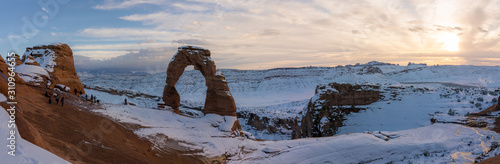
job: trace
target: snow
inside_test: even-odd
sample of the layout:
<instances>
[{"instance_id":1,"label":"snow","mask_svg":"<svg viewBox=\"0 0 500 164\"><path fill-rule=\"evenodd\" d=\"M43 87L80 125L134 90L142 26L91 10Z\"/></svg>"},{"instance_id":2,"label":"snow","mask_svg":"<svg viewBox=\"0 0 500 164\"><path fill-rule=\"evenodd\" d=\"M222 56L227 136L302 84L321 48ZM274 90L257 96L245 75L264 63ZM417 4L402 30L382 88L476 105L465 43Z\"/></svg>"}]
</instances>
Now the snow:
<instances>
[{"instance_id":1,"label":"snow","mask_svg":"<svg viewBox=\"0 0 500 164\"><path fill-rule=\"evenodd\" d=\"M480 129L450 124L434 124L419 128L397 131L377 131L362 133L352 133L330 137L275 141L256 141L242 137L234 137L227 132L220 130L224 123L233 121L218 115L211 114L201 118L190 118L177 115L169 111L163 111L131 106L105 104L105 109L95 111L115 119L120 122L133 123L147 127L134 131L139 135L154 140L158 134L164 134L170 139L181 142L186 142L186 146L193 150L203 150L203 152L194 154L210 157L216 157L224 154L230 157L229 163L282 163L286 161L293 161L297 163L358 163L363 161L381 163L391 162L437 163L450 161L459 163L472 162L478 157L483 156L490 157L500 153L497 149L490 152L490 145L494 142L498 142L500 137L497 133ZM162 142L156 142L161 148Z\"/></svg>"},{"instance_id":2,"label":"snow","mask_svg":"<svg viewBox=\"0 0 500 164\"><path fill-rule=\"evenodd\" d=\"M52 43L49 45L55 46L59 46L64 44L65 43L55 42L53 43Z\"/></svg>"},{"instance_id":3,"label":"snow","mask_svg":"<svg viewBox=\"0 0 500 164\"><path fill-rule=\"evenodd\" d=\"M43 163L60 164L65 163L69 163L61 158L33 144L25 140L20 137L17 128L13 128L16 132L16 153L15 151L16 156L12 156L7 153L8 149L3 146L2 150L4 150L0 154L1 163L17 163L22 164ZM0 122L2 122L2 126L0 126L0 136L2 136L3 143L7 144L8 141L4 139L9 137L11 129L6 125L10 119L8 114L3 107L0 106ZM3 101L4 95L0 93L0 102Z\"/></svg>"},{"instance_id":4,"label":"snow","mask_svg":"<svg viewBox=\"0 0 500 164\"><path fill-rule=\"evenodd\" d=\"M39 66L22 64L20 65L15 67L14 71L18 74L20 78L22 78L25 82L32 83L38 83L43 82L43 77L47 77L48 79L49 75L48 72L46 70Z\"/></svg>"},{"instance_id":5,"label":"snow","mask_svg":"<svg viewBox=\"0 0 500 164\"><path fill-rule=\"evenodd\" d=\"M404 90L405 94L398 96L405 103L414 104L404 106L398 105L399 101L391 100L375 103L366 110L359 113L354 113L347 117L346 124L356 126L360 124L366 125L362 120L371 120L379 125L371 128L365 126L356 130L348 130L344 132L361 132L365 129L376 130L380 128L390 130L388 125L402 125L392 130L399 130L424 126L429 124L430 113L447 111L450 107L461 108L471 100L473 96L469 95L462 103L450 104L440 104L438 99L429 100L437 105L427 105L425 95L420 96L408 87L435 89L446 87L487 87L494 89L495 84L500 82L500 67L466 66L433 66L413 65L409 66L385 65L377 65L385 74L361 75L357 74L365 65L358 66L330 67L282 68L267 70L239 70L223 69L228 85L233 96L239 112L247 112L256 114L262 117L288 119L294 119L306 107L311 97L315 96L315 88L320 84L327 84L332 82L356 84L367 84L399 87L403 86L408 88ZM157 101L161 99L166 77L166 73L160 73L147 76L120 74L85 75L80 77L83 83L91 87L99 87L124 91L131 94L144 94L156 96L160 99L135 98L131 101L137 102L139 106L155 108ZM206 89L205 79L198 70L184 72L175 86L181 96L181 104L185 107L202 109L204 105ZM378 113L393 113L402 114L399 116L410 117L401 108L411 111L420 111L417 118L411 118L412 121L405 122L401 119L383 120L375 121L373 116L369 119L371 112ZM246 120L239 119L245 131L249 131L259 138L272 140L290 138L290 134L268 134L264 131L253 131L250 126L245 126ZM440 92L445 90L436 91L432 93L428 92L434 98L439 97ZM127 95L123 95L120 99L106 101L111 103L115 101L121 103ZM473 110L478 111L477 108L471 109L468 104L464 110L464 114ZM431 109L418 110L422 107L431 107ZM350 122L351 116L358 121ZM411 100L416 98L420 100Z\"/></svg>"},{"instance_id":6,"label":"snow","mask_svg":"<svg viewBox=\"0 0 500 164\"><path fill-rule=\"evenodd\" d=\"M57 57L55 53L55 52L50 49L46 48L43 48L39 49L30 49L25 52L23 56L26 56L23 58L28 59L25 57L30 55L36 58L35 59L35 60L41 67L45 69L49 72L53 72L54 71L53 69L56 64L55 60ZM37 47L43 47L41 46L34 46ZM37 56L39 56L40 57L35 57Z\"/></svg>"},{"instance_id":7,"label":"snow","mask_svg":"<svg viewBox=\"0 0 500 164\"><path fill-rule=\"evenodd\" d=\"M71 88L61 84L56 84L55 86L59 88L64 89L64 91L68 92L72 89Z\"/></svg>"},{"instance_id":8,"label":"snow","mask_svg":"<svg viewBox=\"0 0 500 164\"><path fill-rule=\"evenodd\" d=\"M474 162L475 157L481 155L492 156L500 152L496 149L489 153L491 143L498 142L499 135L493 132L456 125L444 124L436 124L420 128L393 132L383 132L357 133L321 138L314 138L285 141L268 141L260 143L257 149L262 149L262 152L254 151L251 153L242 155L229 163L282 163L286 161L292 161L295 163L385 163L391 162L402 163L448 163L452 162L459 163ZM391 139L379 138L376 133L392 136Z\"/></svg>"},{"instance_id":9,"label":"snow","mask_svg":"<svg viewBox=\"0 0 500 164\"><path fill-rule=\"evenodd\" d=\"M268 118L271 126L276 119L299 120L311 98L314 102L319 98L315 93L315 87L333 82L342 83L379 85L384 98L372 104L358 107L367 109L345 115L345 119L336 136L332 137L291 140L291 130L278 127L277 133L271 133L267 130L259 131L247 124L247 118L238 118L243 130L259 139L281 141L255 141L241 137L234 137L227 131L232 127L233 119L209 115L199 118L187 118L173 114L169 111L153 110L161 98L166 77L165 73L144 76L121 74L86 75L81 78L83 83L91 87L123 91L128 94L118 96L94 90L87 91L106 100L106 109L98 111L119 121L140 124L147 128L138 129L135 133L145 137L160 145L165 143L157 140L157 135L162 134L179 141L185 142L185 146L195 150L204 150L198 154L213 157L225 154L231 157L229 163L283 163L283 161L296 161L296 163L384 163L392 161L396 163L451 163L473 162L475 158L491 157L500 153L500 149L495 149L488 153L491 143L497 142L498 134L488 130L495 121L491 118L481 118L477 120L489 123L488 127L483 129L467 127L455 124L431 124L431 119L446 122L464 123L468 113L478 112L492 105L491 99L498 97L500 86L500 67L464 66L429 66L413 64L409 66L401 66L372 62L368 64L381 69L383 74L362 75L358 74L365 65L338 67L281 68L268 70L222 70L230 88L240 114L251 113ZM198 70L184 72L176 86L181 97L181 111L190 108L203 108L206 89L204 78ZM156 96L156 98L136 97L129 99L138 103L137 107L117 105L123 103L123 99L133 94ZM324 91L338 92L335 88L325 87Z\"/></svg>"},{"instance_id":10,"label":"snow","mask_svg":"<svg viewBox=\"0 0 500 164\"><path fill-rule=\"evenodd\" d=\"M0 95L0 102L8 101L7 100L7 99L5 95L1 94Z\"/></svg>"},{"instance_id":11,"label":"snow","mask_svg":"<svg viewBox=\"0 0 500 164\"><path fill-rule=\"evenodd\" d=\"M180 49L178 50L187 49L196 49L205 50L209 50L201 47L195 46L182 46L178 48Z\"/></svg>"},{"instance_id":12,"label":"snow","mask_svg":"<svg viewBox=\"0 0 500 164\"><path fill-rule=\"evenodd\" d=\"M223 73L219 70L217 70L215 75L218 76L223 76Z\"/></svg>"},{"instance_id":13,"label":"snow","mask_svg":"<svg viewBox=\"0 0 500 164\"><path fill-rule=\"evenodd\" d=\"M168 138L173 140L186 142L192 145L193 148L200 149L204 151L201 155L212 157L220 155L241 140L237 138L231 138L230 129L236 118L234 117L226 117L214 114L210 114L200 118L191 118L178 115L170 111L164 111L138 107L134 106L104 104L105 109L93 111L112 117L120 122L124 122L142 125L142 126L151 128L143 128L134 132L137 134L147 138L154 139L157 134L167 134Z\"/></svg>"}]
</instances>

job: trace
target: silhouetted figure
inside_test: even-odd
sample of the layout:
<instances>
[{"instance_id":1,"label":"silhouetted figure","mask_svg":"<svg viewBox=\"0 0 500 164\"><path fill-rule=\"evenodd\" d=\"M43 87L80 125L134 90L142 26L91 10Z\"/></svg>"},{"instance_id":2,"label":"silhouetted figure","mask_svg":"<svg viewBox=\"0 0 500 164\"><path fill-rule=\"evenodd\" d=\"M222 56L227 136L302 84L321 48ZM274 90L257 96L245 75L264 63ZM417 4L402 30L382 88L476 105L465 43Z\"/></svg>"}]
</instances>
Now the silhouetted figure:
<instances>
[{"instance_id":1,"label":"silhouetted figure","mask_svg":"<svg viewBox=\"0 0 500 164\"><path fill-rule=\"evenodd\" d=\"M50 96L46 90L45 95L45 97L50 97Z\"/></svg>"},{"instance_id":2,"label":"silhouetted figure","mask_svg":"<svg viewBox=\"0 0 500 164\"><path fill-rule=\"evenodd\" d=\"M80 95L84 94L82 93L84 92L80 91Z\"/></svg>"},{"instance_id":3,"label":"silhouetted figure","mask_svg":"<svg viewBox=\"0 0 500 164\"><path fill-rule=\"evenodd\" d=\"M94 95L93 97L93 93L92 95L91 93L90 102L93 103Z\"/></svg>"},{"instance_id":4,"label":"silhouetted figure","mask_svg":"<svg viewBox=\"0 0 500 164\"><path fill-rule=\"evenodd\" d=\"M77 95L78 93L76 87L74 90L74 94Z\"/></svg>"},{"instance_id":5,"label":"silhouetted figure","mask_svg":"<svg viewBox=\"0 0 500 164\"><path fill-rule=\"evenodd\" d=\"M64 104L64 97L62 97L61 100L61 106L65 105Z\"/></svg>"},{"instance_id":6,"label":"silhouetted figure","mask_svg":"<svg viewBox=\"0 0 500 164\"><path fill-rule=\"evenodd\" d=\"M93 103L96 103L96 96L94 96Z\"/></svg>"},{"instance_id":7,"label":"silhouetted figure","mask_svg":"<svg viewBox=\"0 0 500 164\"><path fill-rule=\"evenodd\" d=\"M56 104L60 103L59 102L59 97L57 95L55 99L56 100Z\"/></svg>"},{"instance_id":8,"label":"silhouetted figure","mask_svg":"<svg viewBox=\"0 0 500 164\"><path fill-rule=\"evenodd\" d=\"M124 105L128 105L127 99L125 97L124 101Z\"/></svg>"},{"instance_id":9,"label":"silhouetted figure","mask_svg":"<svg viewBox=\"0 0 500 164\"><path fill-rule=\"evenodd\" d=\"M88 101L88 95L86 93L85 97L85 101Z\"/></svg>"},{"instance_id":10,"label":"silhouetted figure","mask_svg":"<svg viewBox=\"0 0 500 164\"><path fill-rule=\"evenodd\" d=\"M50 96L49 99L48 103L51 104L52 104L52 100Z\"/></svg>"}]
</instances>

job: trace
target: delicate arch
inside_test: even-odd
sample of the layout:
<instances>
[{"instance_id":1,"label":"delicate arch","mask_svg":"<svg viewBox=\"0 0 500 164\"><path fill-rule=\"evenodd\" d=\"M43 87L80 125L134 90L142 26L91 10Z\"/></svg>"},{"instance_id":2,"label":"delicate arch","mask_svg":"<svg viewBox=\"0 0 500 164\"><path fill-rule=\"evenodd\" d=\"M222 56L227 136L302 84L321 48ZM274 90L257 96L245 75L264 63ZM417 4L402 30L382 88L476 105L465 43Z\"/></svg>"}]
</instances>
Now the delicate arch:
<instances>
[{"instance_id":1,"label":"delicate arch","mask_svg":"<svg viewBox=\"0 0 500 164\"><path fill-rule=\"evenodd\" d=\"M227 116L236 116L236 108L235 103L223 74L216 70L215 64L211 59L209 50L203 48L191 46L178 47L178 50L170 62L167 69L167 76L166 83L163 94L163 99L166 105L171 106L177 113L180 105L180 96L175 87L176 82L177 82L187 66L193 65L195 69L200 71L205 78L207 89L204 110L204 114L212 113Z\"/></svg>"}]
</instances>

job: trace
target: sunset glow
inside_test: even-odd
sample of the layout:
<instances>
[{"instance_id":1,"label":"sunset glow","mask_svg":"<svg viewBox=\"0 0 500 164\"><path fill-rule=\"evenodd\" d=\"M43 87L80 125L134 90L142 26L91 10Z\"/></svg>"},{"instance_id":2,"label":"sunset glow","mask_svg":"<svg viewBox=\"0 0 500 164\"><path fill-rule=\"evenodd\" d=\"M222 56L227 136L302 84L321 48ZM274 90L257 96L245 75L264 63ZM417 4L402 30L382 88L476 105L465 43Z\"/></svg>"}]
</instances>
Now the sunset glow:
<instances>
[{"instance_id":1,"label":"sunset glow","mask_svg":"<svg viewBox=\"0 0 500 164\"><path fill-rule=\"evenodd\" d=\"M445 64L491 65L500 65L497 61L500 57L500 0L492 1L447 0L425 1L381 1L377 0L355 1L332 0L296 1L236 1L220 0L216 1L196 0L189 1L147 0L71 1L60 6L56 13L51 13L55 8L46 8L27 0L8 2L26 9L22 11L10 7L0 11L5 15L9 26L3 26L0 32L0 54L5 55L11 50L22 53L26 47L41 44L49 44L53 42L63 42L71 46L77 59L76 68L145 71L149 68L165 68L179 46L192 45L210 49L220 68L247 69L268 69L280 67L321 66L334 66L368 62L374 60L399 64L411 62L434 64L443 64L441 60L430 59L459 58L464 60L454 63L452 59ZM142 61L133 68L127 67L120 63L132 63L138 60ZM46 12L52 14L46 17L32 18Z\"/></svg>"},{"instance_id":2,"label":"sunset glow","mask_svg":"<svg viewBox=\"0 0 500 164\"><path fill-rule=\"evenodd\" d=\"M439 42L442 43L442 49L448 51L455 51L455 52L460 50L459 45L460 38L455 34L449 33L445 33L439 38Z\"/></svg>"}]
</instances>

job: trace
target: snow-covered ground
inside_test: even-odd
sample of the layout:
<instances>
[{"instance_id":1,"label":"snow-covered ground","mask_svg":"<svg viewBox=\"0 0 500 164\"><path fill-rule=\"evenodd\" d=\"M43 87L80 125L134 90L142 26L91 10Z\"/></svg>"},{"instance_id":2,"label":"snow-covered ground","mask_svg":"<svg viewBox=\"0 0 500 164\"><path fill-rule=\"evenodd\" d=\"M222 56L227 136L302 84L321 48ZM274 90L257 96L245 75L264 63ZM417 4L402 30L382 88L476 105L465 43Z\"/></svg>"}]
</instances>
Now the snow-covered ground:
<instances>
[{"instance_id":1,"label":"snow-covered ground","mask_svg":"<svg viewBox=\"0 0 500 164\"><path fill-rule=\"evenodd\" d=\"M25 140L20 137L17 128L10 128L7 126L9 119L10 121L10 116L3 107L0 106L0 122L3 124L0 127L0 135L2 138L4 145L2 145L4 151L0 152L0 163L23 164L33 164L37 163L42 164L57 164L70 163L63 159L35 145ZM9 144L10 140L5 140L10 137L10 130L15 130L15 145L16 143L15 152L15 156L10 156L7 152L12 150L8 147L5 146ZM0 103L7 100L3 94L0 94Z\"/></svg>"},{"instance_id":2,"label":"snow-covered ground","mask_svg":"<svg viewBox=\"0 0 500 164\"><path fill-rule=\"evenodd\" d=\"M203 150L200 155L213 156L228 155L232 162L267 163L282 163L286 161L296 161L300 163L353 163L366 162L383 163L392 161L398 163L461 163L474 161L500 154L500 150L495 149L499 136L485 128L473 128L455 124L432 124L430 120L434 119L440 122L450 122L465 123L467 114L479 112L494 104L500 89L500 67L456 66L436 66L414 65L407 66L385 65L371 65L380 69L383 73L370 74L362 70L370 65L357 65L342 67L321 67L283 68L267 70L221 70L224 74L236 102L239 114L252 113L270 120L268 125L273 126L273 119L299 120L317 85L331 83L369 84L381 86L383 98L373 104L356 107L366 109L356 113L350 113L334 137L291 140L291 130L278 127L277 133L271 133L266 130L260 131L247 124L249 118L239 118L243 130L252 133L256 138L281 141L254 141L238 137L233 138L226 132L222 132L212 124L214 118L188 118L177 116L168 111L155 110L157 100L161 98L166 77L164 73L150 75L137 73L133 74L79 73L83 83L92 88L123 91L124 95L113 95L100 91L86 89L87 93L97 95L106 106L105 110L95 111L122 121L139 124L148 127L135 131L141 135L146 136L156 143L162 145L162 140L158 138L158 134L165 134L170 139L182 141L183 146L196 150ZM176 86L181 96L181 110L202 109L205 98L206 87L204 79L199 71L186 71L180 79ZM137 107L120 105L127 96ZM482 118L478 121L493 123L491 118ZM133 96L142 94L150 97ZM203 116L198 110L197 115Z\"/></svg>"},{"instance_id":3,"label":"snow-covered ground","mask_svg":"<svg viewBox=\"0 0 500 164\"><path fill-rule=\"evenodd\" d=\"M221 70L224 74L236 103L239 112L255 113L261 117L287 119L292 119L300 117L299 113L304 109L312 96L317 85L334 82L341 83L381 85L383 89L392 86L406 86L406 89L395 89L384 91L388 101L381 101L365 107L367 110L349 115L344 127L340 129L340 133L362 132L368 130L400 130L425 126L430 124L429 120L434 112L447 113L450 108L459 108L463 115L468 112L476 112L480 110L474 106L471 110L469 102L474 101L480 94L465 96L466 92L452 93L462 98L461 103L440 96L454 87L467 87L472 93L473 87L486 87L490 90L495 90L500 82L500 67L464 66L433 66L417 65L401 66L376 63L376 62L354 66L332 67L280 68L268 70ZM155 99L139 97L128 100L144 107L155 108L162 95L166 77L165 72L151 75L138 73L132 74L115 74L79 72L80 78L84 84L90 87L98 87L106 89L114 89L131 93L112 100L106 100L102 102L115 103L122 103L124 98L133 94L144 94L158 97ZM181 98L181 105L187 108L202 108L204 103L206 90L205 82L200 72L196 70L185 71L176 85ZM248 121L240 117L244 130L254 133L257 138L274 140L290 138L291 131L281 129L285 134L278 136L255 130L244 124ZM379 68L383 73L367 74L361 70L370 66ZM485 109L489 104L485 101L490 101L495 95L488 94L484 97L481 108ZM88 90L88 92L104 99L110 95L98 91ZM419 88L429 88L433 90L423 94L413 91ZM390 100L391 92L400 92L397 99ZM384 119L389 116L393 119Z\"/></svg>"},{"instance_id":4,"label":"snow-covered ground","mask_svg":"<svg viewBox=\"0 0 500 164\"><path fill-rule=\"evenodd\" d=\"M216 115L210 115L200 118L190 118L177 115L169 111L152 109L128 105L104 104L103 109L94 111L113 118L119 122L139 124L145 127L135 131L135 133L151 140L156 144L154 147L166 148L167 140L180 142L180 145L194 151L203 150L195 154L210 157L227 156L231 163L356 163L370 162L379 163L393 162L400 163L449 163L454 162L458 163L473 162L477 159L481 159L500 154L500 149L495 149L500 139L500 135L491 131L451 124L435 124L419 128L397 131L373 131L361 133L353 133L329 137L274 141L257 141L241 137L233 137L230 133L220 130L224 123L224 117ZM169 136L164 139L160 136Z\"/></svg>"}]
</instances>

